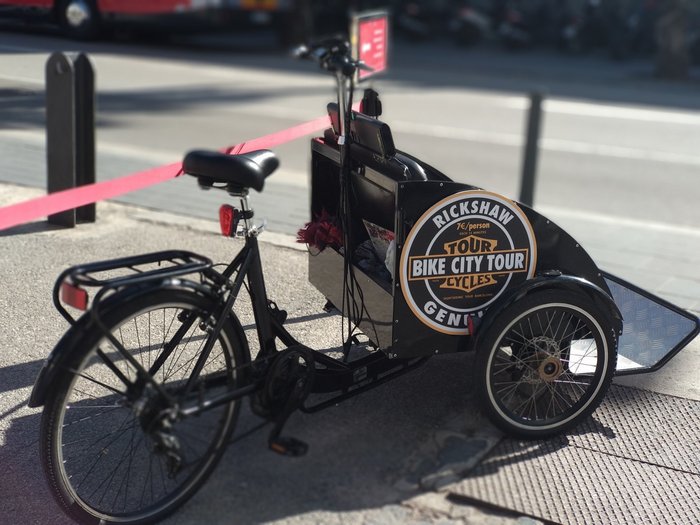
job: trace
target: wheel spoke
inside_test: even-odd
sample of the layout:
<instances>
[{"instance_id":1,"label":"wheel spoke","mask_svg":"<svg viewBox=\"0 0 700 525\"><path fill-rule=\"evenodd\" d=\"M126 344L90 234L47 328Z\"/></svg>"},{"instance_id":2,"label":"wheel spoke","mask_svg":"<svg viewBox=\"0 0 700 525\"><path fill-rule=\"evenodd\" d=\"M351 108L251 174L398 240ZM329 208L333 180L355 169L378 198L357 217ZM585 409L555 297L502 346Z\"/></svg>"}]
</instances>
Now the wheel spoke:
<instances>
[{"instance_id":1,"label":"wheel spoke","mask_svg":"<svg viewBox=\"0 0 700 525\"><path fill-rule=\"evenodd\" d=\"M504 389L497 390L496 394L503 395L505 392L505 396L502 398L505 405L508 401L515 393L520 385L520 382L512 382L510 387L502 388Z\"/></svg>"},{"instance_id":2,"label":"wheel spoke","mask_svg":"<svg viewBox=\"0 0 700 525\"><path fill-rule=\"evenodd\" d=\"M126 396L126 393L117 389L82 372L73 369L69 369L68 371L84 379L104 388L109 391L122 397ZM96 399L98 399L94 396L89 395L91 394L85 394Z\"/></svg>"},{"instance_id":3,"label":"wheel spoke","mask_svg":"<svg viewBox=\"0 0 700 525\"><path fill-rule=\"evenodd\" d=\"M104 458L105 452L113 444L126 432L134 427L134 425L124 427L125 423L129 420L131 414L127 414L117 430L112 433L112 435L106 434L87 446L82 448L85 450L89 450L105 439L112 437L112 440L105 445L101 447L95 460L90 466L80 482L78 484L76 488L80 487L100 461ZM63 446L66 447L74 443L67 443Z\"/></svg>"}]
</instances>

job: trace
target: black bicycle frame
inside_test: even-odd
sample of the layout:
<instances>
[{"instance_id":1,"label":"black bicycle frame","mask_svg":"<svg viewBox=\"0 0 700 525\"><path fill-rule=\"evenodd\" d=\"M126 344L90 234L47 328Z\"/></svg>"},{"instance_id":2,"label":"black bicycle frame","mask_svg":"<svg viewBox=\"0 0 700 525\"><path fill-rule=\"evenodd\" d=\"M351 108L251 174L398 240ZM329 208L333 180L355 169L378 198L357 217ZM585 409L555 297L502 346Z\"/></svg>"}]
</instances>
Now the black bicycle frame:
<instances>
[{"instance_id":1,"label":"black bicycle frame","mask_svg":"<svg viewBox=\"0 0 700 525\"><path fill-rule=\"evenodd\" d=\"M247 228L245 245L221 275L221 279L229 289L228 297L218 313L216 323L209 331L207 341L188 380L184 393L185 397L189 395L226 321L228 313L232 310L244 281L248 277L248 289L251 300L258 337L261 349L252 363L264 361L277 352L274 341L275 337L271 316L268 307L268 300L266 291L257 235L252 233ZM243 387L234 389L201 401L196 406L180 409L180 413L185 416L196 415L210 409L246 396L259 388L261 380L252 379L252 383ZM235 277L232 283L230 279L235 273Z\"/></svg>"}]
</instances>

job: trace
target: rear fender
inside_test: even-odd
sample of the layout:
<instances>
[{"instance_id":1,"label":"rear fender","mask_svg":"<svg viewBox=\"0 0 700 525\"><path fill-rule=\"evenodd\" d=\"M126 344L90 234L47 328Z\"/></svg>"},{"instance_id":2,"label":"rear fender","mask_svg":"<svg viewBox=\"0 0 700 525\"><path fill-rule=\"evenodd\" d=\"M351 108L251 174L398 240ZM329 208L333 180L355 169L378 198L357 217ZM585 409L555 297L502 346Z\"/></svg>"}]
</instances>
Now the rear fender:
<instances>
[{"instance_id":1,"label":"rear fender","mask_svg":"<svg viewBox=\"0 0 700 525\"><path fill-rule=\"evenodd\" d=\"M36 380L28 403L29 407L39 407L45 404L47 396L60 376L60 372L71 366L70 362L74 355L74 351L88 331L92 329L94 322L91 311L87 311L78 320L63 336L51 352L44 364ZM100 304L100 308L104 315L123 304L144 295L152 293L157 290L169 289L186 290L194 294L201 295L214 301L219 301L215 291L198 283L181 279L171 279L164 281L150 283L140 286L135 286L124 289L105 299ZM228 314L237 329L243 330L238 319L232 312ZM246 359L250 357L248 352Z\"/></svg>"},{"instance_id":2,"label":"rear fender","mask_svg":"<svg viewBox=\"0 0 700 525\"><path fill-rule=\"evenodd\" d=\"M497 317L502 311L524 297L546 290L556 289L565 290L588 297L606 317L618 338L622 334L623 320L620 310L612 298L605 290L585 279L579 277L552 272L526 281L520 286L501 298L488 309L481 323L477 326L476 337L472 338L472 350L479 347L480 334L486 333Z\"/></svg>"}]
</instances>

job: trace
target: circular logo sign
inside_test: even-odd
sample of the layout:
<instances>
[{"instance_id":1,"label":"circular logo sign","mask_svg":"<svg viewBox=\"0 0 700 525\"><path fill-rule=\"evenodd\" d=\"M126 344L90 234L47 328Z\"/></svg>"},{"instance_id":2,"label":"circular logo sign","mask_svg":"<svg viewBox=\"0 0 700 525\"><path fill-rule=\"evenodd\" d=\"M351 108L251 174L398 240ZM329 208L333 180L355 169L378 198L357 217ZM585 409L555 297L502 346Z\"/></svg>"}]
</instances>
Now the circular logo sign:
<instances>
[{"instance_id":1,"label":"circular logo sign","mask_svg":"<svg viewBox=\"0 0 700 525\"><path fill-rule=\"evenodd\" d=\"M532 227L522 210L513 202L499 195L479 190L459 192L441 200L424 213L408 234L400 261L401 288L409 307L422 322L433 329L447 334L458 335L468 334L469 316L478 316L507 289L533 277L536 260L536 244Z\"/></svg>"}]
</instances>

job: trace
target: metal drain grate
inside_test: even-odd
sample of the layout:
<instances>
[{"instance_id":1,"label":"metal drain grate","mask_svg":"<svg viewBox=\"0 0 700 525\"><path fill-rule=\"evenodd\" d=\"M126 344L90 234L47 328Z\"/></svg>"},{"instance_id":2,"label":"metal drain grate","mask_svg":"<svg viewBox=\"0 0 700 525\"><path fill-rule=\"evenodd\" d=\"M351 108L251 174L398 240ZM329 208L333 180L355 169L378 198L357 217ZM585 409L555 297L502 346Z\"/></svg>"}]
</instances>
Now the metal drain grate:
<instances>
[{"instance_id":1,"label":"metal drain grate","mask_svg":"<svg viewBox=\"0 0 700 525\"><path fill-rule=\"evenodd\" d=\"M568 436L541 442L521 442L505 439L469 474L468 478L447 488L450 492L562 524L639 524L643 523L674 524L700 524L700 402L614 386L605 402L587 423Z\"/></svg>"}]
</instances>

